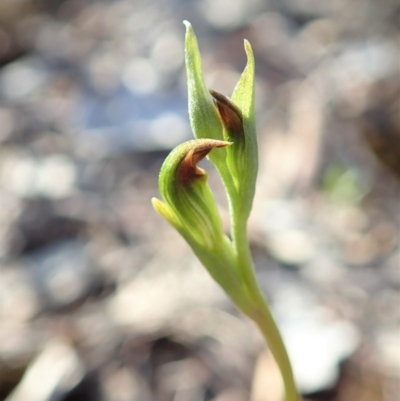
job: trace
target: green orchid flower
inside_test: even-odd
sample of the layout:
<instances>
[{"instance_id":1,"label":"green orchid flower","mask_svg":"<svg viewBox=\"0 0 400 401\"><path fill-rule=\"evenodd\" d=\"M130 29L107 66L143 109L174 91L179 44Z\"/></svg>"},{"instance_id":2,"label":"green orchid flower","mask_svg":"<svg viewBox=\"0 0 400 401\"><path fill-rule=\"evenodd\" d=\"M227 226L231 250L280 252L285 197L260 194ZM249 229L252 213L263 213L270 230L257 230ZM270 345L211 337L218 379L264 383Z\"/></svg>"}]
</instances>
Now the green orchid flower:
<instances>
[{"instance_id":1,"label":"green orchid flower","mask_svg":"<svg viewBox=\"0 0 400 401\"><path fill-rule=\"evenodd\" d=\"M163 202L156 198L152 199L153 207L163 217L183 236L203 264L214 278L237 304L243 309L248 309L247 302L240 280L236 273L234 252L231 242L224 233L221 219L213 196L207 181L207 174L197 164L214 149L219 150L231 144L229 142L210 139L196 139L181 144L172 151L162 165L159 178L159 187Z\"/></svg>"},{"instance_id":2,"label":"green orchid flower","mask_svg":"<svg viewBox=\"0 0 400 401\"><path fill-rule=\"evenodd\" d=\"M181 144L171 152L162 166L159 179L159 186L162 200L152 199L154 209L180 233L215 280L224 290L239 309L256 323L267 341L281 371L285 387L286 401L299 401L290 362L283 342L273 317L256 280L247 234L247 221L252 208L255 192L258 167L258 156L254 106L254 57L250 43L245 41L244 46L247 56L247 64L230 98L213 90L208 90L204 82L201 63L201 58L195 34L189 22L185 21L186 28L185 49L185 58L188 84L189 116L192 129L196 139ZM207 173L197 165L206 156L214 164L223 182L229 203L231 228L229 237L224 232L218 209L207 181Z\"/></svg>"}]
</instances>

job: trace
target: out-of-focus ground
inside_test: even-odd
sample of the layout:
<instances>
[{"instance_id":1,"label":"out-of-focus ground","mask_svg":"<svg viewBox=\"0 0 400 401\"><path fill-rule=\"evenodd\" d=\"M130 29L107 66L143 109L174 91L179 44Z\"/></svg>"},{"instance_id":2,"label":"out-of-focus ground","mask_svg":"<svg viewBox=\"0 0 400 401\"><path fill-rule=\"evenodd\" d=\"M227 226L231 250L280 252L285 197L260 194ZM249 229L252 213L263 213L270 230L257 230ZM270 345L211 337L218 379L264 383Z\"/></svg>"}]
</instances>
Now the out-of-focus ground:
<instances>
[{"instance_id":1,"label":"out-of-focus ground","mask_svg":"<svg viewBox=\"0 0 400 401\"><path fill-rule=\"evenodd\" d=\"M184 19L191 20L199 39L207 86L229 95L245 64L244 37L253 44L257 70L256 96L260 167L257 193L249 230L258 277L284 335L304 400L331 401L394 401L400 398L400 276L399 227L400 222L399 3L395 0L269 0L168 0L65 1L43 0L0 0L0 400L8 401L279 401L279 376L254 325L239 314L193 256L185 242L151 209L150 198L158 195L157 178L162 161L173 146L190 138L183 53ZM206 166L226 221L226 202L214 170Z\"/></svg>"}]
</instances>

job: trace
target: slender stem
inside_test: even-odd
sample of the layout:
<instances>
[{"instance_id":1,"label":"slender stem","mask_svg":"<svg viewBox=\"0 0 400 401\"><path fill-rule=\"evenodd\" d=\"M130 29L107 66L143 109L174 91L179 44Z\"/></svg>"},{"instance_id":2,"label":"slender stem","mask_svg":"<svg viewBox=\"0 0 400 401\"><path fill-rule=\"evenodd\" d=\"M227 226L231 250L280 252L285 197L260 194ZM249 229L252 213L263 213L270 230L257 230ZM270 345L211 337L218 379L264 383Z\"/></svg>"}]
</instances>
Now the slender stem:
<instances>
[{"instance_id":1,"label":"slender stem","mask_svg":"<svg viewBox=\"0 0 400 401\"><path fill-rule=\"evenodd\" d=\"M258 326L267 342L281 372L285 389L286 401L299 401L300 399L296 386L290 361L285 346L278 328L265 299L257 282L254 268L248 242L245 224L240 226L237 222L233 226L233 242L236 248L238 263L238 269L241 276L246 285L249 295L254 303L254 307L251 313L246 313Z\"/></svg>"}]
</instances>

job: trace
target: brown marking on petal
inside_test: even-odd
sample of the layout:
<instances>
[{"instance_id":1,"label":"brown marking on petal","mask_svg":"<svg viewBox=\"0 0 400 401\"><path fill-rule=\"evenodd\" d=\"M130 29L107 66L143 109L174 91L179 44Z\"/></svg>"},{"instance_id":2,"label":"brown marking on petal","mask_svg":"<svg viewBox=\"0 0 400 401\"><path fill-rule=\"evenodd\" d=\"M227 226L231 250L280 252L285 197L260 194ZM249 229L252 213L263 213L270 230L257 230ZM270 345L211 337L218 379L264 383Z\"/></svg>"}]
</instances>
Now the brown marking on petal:
<instances>
[{"instance_id":1,"label":"brown marking on petal","mask_svg":"<svg viewBox=\"0 0 400 401\"><path fill-rule=\"evenodd\" d=\"M189 186L196 178L205 174L205 171L196 165L214 148L218 148L223 147L230 145L230 143L225 141L213 140L209 140L204 140L196 144L189 150L180 163L178 170L178 182L184 186Z\"/></svg>"},{"instance_id":2,"label":"brown marking on petal","mask_svg":"<svg viewBox=\"0 0 400 401\"><path fill-rule=\"evenodd\" d=\"M211 89L209 91L213 98L214 103L218 111L220 117L225 128L228 132L233 138L244 135L242 117L241 112L237 105L234 103L227 97Z\"/></svg>"}]
</instances>

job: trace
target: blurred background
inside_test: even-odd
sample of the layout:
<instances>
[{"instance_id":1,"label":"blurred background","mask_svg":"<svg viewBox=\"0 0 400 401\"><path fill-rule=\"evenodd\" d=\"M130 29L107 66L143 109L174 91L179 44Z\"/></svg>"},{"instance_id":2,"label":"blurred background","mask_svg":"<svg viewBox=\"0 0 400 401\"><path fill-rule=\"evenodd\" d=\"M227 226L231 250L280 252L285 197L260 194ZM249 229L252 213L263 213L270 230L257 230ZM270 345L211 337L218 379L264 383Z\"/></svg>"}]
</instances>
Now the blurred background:
<instances>
[{"instance_id":1,"label":"blurred background","mask_svg":"<svg viewBox=\"0 0 400 401\"><path fill-rule=\"evenodd\" d=\"M400 385L400 265L399 238L400 216L400 92L399 45L400 7L396 0L114 0L0 0L0 401L280 401L279 374L255 326L239 314L201 266L182 239L151 209L150 198L158 195L157 182L159 169L168 152L176 145L192 137L187 112L183 19L190 20L198 36L207 86L229 96L246 62L242 39L252 42L256 60L256 97L260 160L258 187L249 230L258 277L284 335L304 399L320 401L399 401ZM210 182L221 205L222 218L227 221L226 200L216 173L209 165Z\"/></svg>"}]
</instances>

